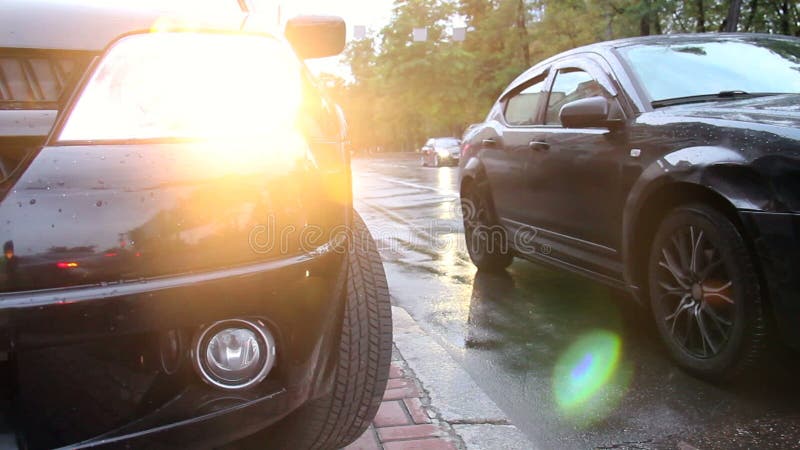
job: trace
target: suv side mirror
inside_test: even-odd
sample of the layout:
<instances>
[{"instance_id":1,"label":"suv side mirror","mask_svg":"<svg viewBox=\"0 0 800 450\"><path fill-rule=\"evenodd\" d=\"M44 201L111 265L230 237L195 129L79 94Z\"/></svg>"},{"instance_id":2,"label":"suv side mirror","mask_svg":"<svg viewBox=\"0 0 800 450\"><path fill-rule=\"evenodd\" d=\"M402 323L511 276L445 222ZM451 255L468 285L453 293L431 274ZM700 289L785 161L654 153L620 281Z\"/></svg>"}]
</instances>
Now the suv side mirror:
<instances>
[{"instance_id":1,"label":"suv side mirror","mask_svg":"<svg viewBox=\"0 0 800 450\"><path fill-rule=\"evenodd\" d=\"M321 58L336 55L342 52L345 46L346 30L345 22L342 18L333 16L299 16L289 20L286 25L285 32L286 37L300 58L305 59Z\"/></svg>"},{"instance_id":2,"label":"suv side mirror","mask_svg":"<svg viewBox=\"0 0 800 450\"><path fill-rule=\"evenodd\" d=\"M604 96L596 96L587 98L576 100L565 105L561 108L560 115L560 119L563 126L567 128L609 127L609 123L608 119L609 113L609 102Z\"/></svg>"}]
</instances>

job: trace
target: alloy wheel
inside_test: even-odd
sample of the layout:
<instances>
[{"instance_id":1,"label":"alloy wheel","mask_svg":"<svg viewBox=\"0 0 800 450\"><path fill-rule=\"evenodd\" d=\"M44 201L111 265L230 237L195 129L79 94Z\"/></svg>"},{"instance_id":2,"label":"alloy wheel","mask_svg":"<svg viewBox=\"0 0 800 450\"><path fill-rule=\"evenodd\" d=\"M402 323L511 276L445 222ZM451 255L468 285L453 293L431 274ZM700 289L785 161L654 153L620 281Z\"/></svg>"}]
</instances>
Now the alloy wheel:
<instances>
[{"instance_id":1,"label":"alloy wheel","mask_svg":"<svg viewBox=\"0 0 800 450\"><path fill-rule=\"evenodd\" d=\"M657 320L663 320L671 340L692 357L703 359L713 358L721 353L731 338L736 321L737 311L734 293L735 286L726 268L722 253L707 236L705 230L695 226L688 226L675 230L659 249L657 275L655 280L657 296Z\"/></svg>"}]
</instances>

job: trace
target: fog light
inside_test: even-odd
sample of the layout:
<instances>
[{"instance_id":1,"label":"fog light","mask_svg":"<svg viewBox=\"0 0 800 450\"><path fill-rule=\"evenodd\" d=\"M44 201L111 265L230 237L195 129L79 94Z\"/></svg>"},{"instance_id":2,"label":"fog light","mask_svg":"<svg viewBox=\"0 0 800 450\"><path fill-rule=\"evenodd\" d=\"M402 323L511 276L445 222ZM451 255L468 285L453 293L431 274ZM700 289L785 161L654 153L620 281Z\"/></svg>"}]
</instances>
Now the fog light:
<instances>
[{"instance_id":1,"label":"fog light","mask_svg":"<svg viewBox=\"0 0 800 450\"><path fill-rule=\"evenodd\" d=\"M275 348L274 339L262 322L255 321L235 319L218 322L203 329L195 339L193 347L193 360L197 372L206 383L219 388L228 390L245 389L260 383L271 370L275 360Z\"/></svg>"}]
</instances>

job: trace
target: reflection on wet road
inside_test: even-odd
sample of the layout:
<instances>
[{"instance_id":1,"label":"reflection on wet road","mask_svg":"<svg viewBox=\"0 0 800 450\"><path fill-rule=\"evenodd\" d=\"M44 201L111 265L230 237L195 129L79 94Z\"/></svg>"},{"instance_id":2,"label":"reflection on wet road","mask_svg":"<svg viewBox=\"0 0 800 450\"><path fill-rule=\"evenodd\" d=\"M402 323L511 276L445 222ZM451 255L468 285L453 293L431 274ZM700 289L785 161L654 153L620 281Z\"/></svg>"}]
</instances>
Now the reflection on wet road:
<instances>
[{"instance_id":1,"label":"reflection on wet road","mask_svg":"<svg viewBox=\"0 0 800 450\"><path fill-rule=\"evenodd\" d=\"M759 379L721 388L690 377L674 367L659 344L648 318L631 300L595 283L517 259L504 275L477 273L466 252L458 203L457 168L420 168L417 159L389 157L380 159L353 161L356 206L377 238L386 266L393 302L406 309L427 332L434 336L539 448L673 448L682 440L702 448L777 448L800 447L800 388L795 380L800 367L795 354L782 352L774 358L773 367Z\"/></svg>"}]
</instances>

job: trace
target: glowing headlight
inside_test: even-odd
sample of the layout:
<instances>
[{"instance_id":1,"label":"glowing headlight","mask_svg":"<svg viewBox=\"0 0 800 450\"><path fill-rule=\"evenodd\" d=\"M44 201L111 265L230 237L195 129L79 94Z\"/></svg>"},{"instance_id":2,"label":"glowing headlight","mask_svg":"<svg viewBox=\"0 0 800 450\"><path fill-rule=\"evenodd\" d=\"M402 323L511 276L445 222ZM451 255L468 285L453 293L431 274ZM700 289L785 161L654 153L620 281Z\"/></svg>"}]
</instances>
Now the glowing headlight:
<instances>
[{"instance_id":1,"label":"glowing headlight","mask_svg":"<svg viewBox=\"0 0 800 450\"><path fill-rule=\"evenodd\" d=\"M83 89L60 134L61 141L120 141L151 139L191 139L268 138L277 130L292 128L302 101L302 74L299 62L288 47L276 39L263 35L186 32L160 32L122 37L110 48Z\"/></svg>"},{"instance_id":2,"label":"glowing headlight","mask_svg":"<svg viewBox=\"0 0 800 450\"><path fill-rule=\"evenodd\" d=\"M219 388L229 390L244 389L260 383L273 367L275 359L275 346L273 337L261 322L237 319L218 322L205 328L195 339L192 356L197 372L206 383Z\"/></svg>"},{"instance_id":3,"label":"glowing headlight","mask_svg":"<svg viewBox=\"0 0 800 450\"><path fill-rule=\"evenodd\" d=\"M450 155L449 151L445 149L440 149L436 151L440 158L448 158Z\"/></svg>"}]
</instances>

